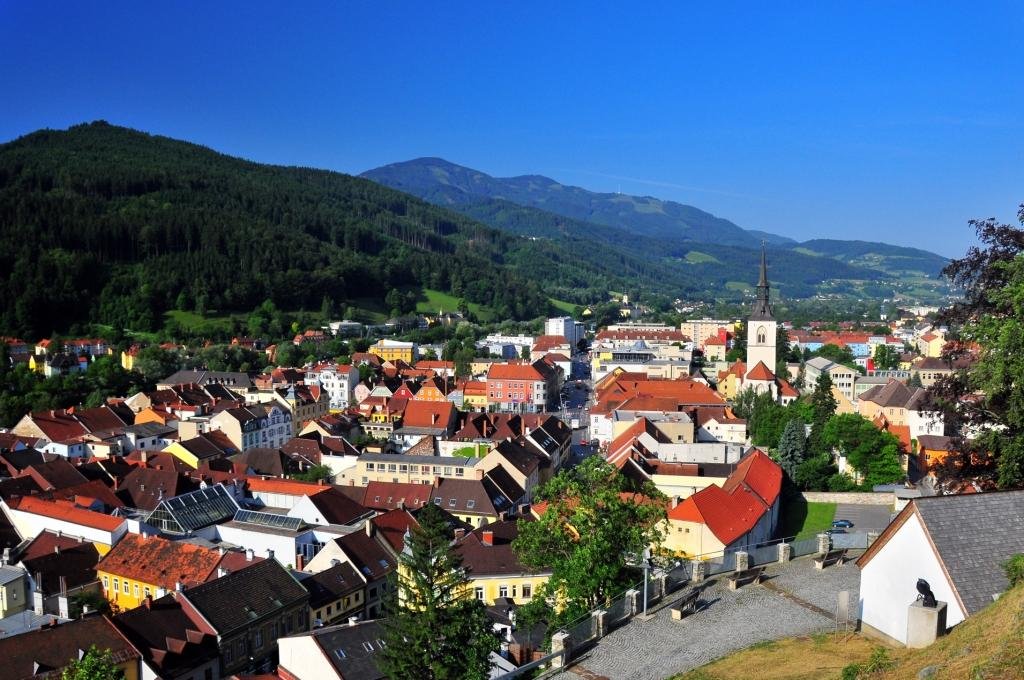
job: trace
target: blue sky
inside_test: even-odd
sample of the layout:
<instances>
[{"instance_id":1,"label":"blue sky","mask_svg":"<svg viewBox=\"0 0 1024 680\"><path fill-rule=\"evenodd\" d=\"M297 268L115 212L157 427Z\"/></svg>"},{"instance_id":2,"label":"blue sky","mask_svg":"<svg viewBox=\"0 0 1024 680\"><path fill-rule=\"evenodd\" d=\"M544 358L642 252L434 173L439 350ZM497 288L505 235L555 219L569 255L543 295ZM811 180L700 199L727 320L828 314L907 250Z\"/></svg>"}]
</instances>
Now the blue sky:
<instances>
[{"instance_id":1,"label":"blue sky","mask_svg":"<svg viewBox=\"0 0 1024 680\"><path fill-rule=\"evenodd\" d=\"M695 205L743 225L796 238L863 238L922 247L955 257L974 241L967 219L992 216L1010 222L1024 198L1024 30L1024 4L876 3L650 4L640 11L621 2L407 3L65 3L0 1L0 142L42 127L59 128L94 118L191 141L254 160L329 168L352 173L416 156L438 156L500 176L537 173L596 190L654 195Z\"/></svg>"}]
</instances>

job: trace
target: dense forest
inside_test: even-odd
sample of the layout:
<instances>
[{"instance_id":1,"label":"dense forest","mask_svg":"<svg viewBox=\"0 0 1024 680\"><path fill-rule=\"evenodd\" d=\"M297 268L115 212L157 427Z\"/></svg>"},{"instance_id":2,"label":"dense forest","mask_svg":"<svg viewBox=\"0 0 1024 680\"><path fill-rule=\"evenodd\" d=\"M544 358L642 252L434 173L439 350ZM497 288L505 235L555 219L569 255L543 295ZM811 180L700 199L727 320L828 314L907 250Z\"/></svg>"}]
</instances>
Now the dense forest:
<instances>
[{"instance_id":1,"label":"dense forest","mask_svg":"<svg viewBox=\"0 0 1024 680\"><path fill-rule=\"evenodd\" d=\"M418 286L441 290L491 308L502 318L531 318L548 312L548 287L569 291L593 285L601 274L567 261L537 242L507 234L367 180L321 170L263 165L229 157L196 145L96 122L62 131L40 131L0 146L0 265L7 274L0 286L0 332L35 338L91 321L140 331L159 328L168 309L248 311L269 299L282 309L318 309L326 296L340 306L349 299L380 296L397 287Z\"/></svg>"}]
</instances>

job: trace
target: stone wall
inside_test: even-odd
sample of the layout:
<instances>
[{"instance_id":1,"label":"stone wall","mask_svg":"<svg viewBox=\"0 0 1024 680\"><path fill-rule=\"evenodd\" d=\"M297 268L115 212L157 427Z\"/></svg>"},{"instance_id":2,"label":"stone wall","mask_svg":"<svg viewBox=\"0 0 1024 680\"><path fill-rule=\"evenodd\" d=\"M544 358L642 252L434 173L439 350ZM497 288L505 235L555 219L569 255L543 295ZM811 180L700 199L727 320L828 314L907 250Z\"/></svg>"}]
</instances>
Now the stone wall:
<instances>
[{"instance_id":1,"label":"stone wall","mask_svg":"<svg viewBox=\"0 0 1024 680\"><path fill-rule=\"evenodd\" d=\"M866 505L878 505L893 506L895 502L895 494L888 492L877 493L873 492L819 492L805 491L801 495L807 502Z\"/></svg>"}]
</instances>

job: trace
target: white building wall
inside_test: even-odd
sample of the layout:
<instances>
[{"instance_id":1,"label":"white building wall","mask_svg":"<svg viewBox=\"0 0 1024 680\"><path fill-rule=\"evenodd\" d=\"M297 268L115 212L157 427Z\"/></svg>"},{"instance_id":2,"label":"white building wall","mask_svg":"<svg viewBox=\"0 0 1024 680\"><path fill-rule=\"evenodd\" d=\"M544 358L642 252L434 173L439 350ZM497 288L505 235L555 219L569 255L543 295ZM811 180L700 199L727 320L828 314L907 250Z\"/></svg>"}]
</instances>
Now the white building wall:
<instances>
[{"instance_id":1,"label":"white building wall","mask_svg":"<svg viewBox=\"0 0 1024 680\"><path fill-rule=\"evenodd\" d=\"M908 417L907 422L909 429L911 439L917 439L922 435L944 435L944 422L940 413L934 412L924 412L913 410L907 412Z\"/></svg>"},{"instance_id":2,"label":"white building wall","mask_svg":"<svg viewBox=\"0 0 1024 680\"><path fill-rule=\"evenodd\" d=\"M861 570L860 590L861 617L863 622L899 642L906 644L908 606L917 598L916 584L918 577L927 580L937 600L947 602L947 626L951 627L964 620L965 616L958 603L927 536L916 515L912 514L907 520Z\"/></svg>"},{"instance_id":3,"label":"white building wall","mask_svg":"<svg viewBox=\"0 0 1024 680\"><path fill-rule=\"evenodd\" d=\"M309 633L303 635L288 637L283 637L278 640L279 665L299 680L329 680L342 678L332 664L324 655L328 652L320 648Z\"/></svg>"}]
</instances>

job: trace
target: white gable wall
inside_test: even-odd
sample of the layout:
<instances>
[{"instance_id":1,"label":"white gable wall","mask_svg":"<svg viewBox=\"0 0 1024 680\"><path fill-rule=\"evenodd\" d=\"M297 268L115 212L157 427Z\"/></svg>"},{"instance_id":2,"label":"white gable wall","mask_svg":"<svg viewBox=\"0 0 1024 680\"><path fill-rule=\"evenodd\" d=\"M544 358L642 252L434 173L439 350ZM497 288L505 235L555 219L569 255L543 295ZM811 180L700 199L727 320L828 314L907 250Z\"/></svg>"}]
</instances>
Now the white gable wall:
<instances>
[{"instance_id":1,"label":"white gable wall","mask_svg":"<svg viewBox=\"0 0 1024 680\"><path fill-rule=\"evenodd\" d=\"M918 577L927 580L937 600L947 602L947 626L951 627L963 621L965 617L926 534L916 514L911 514L906 521L861 570L860 590L861 616L863 623L906 645L907 621L907 608L917 597L916 584Z\"/></svg>"}]
</instances>

